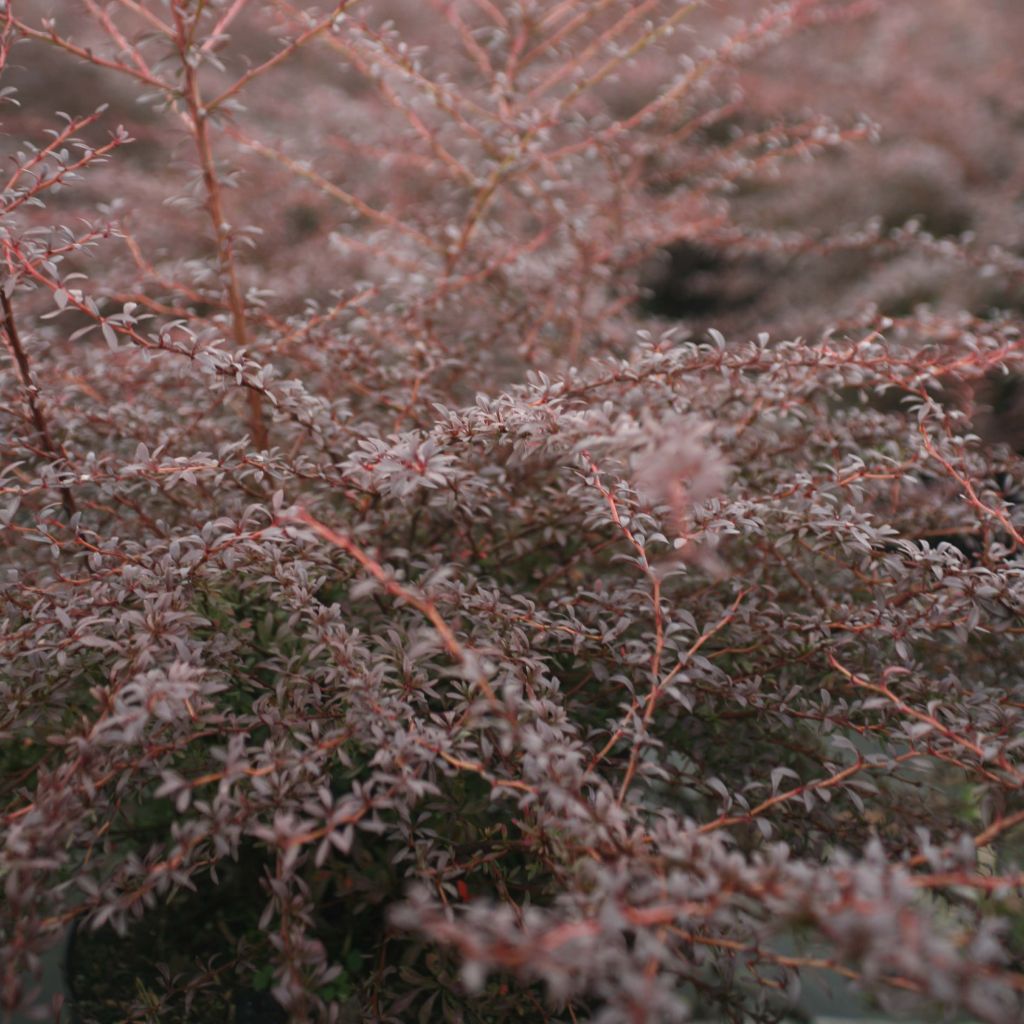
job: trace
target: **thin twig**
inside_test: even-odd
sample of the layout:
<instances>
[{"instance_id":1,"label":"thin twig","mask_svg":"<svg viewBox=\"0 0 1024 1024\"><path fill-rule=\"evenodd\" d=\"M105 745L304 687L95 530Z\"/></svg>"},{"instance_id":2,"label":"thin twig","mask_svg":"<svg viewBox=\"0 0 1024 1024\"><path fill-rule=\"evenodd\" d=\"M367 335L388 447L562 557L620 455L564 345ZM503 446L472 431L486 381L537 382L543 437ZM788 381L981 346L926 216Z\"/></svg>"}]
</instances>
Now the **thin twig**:
<instances>
[{"instance_id":1,"label":"thin twig","mask_svg":"<svg viewBox=\"0 0 1024 1024\"><path fill-rule=\"evenodd\" d=\"M2 306L4 327L8 345L17 366L34 426L42 441L44 448L54 461L60 461L62 456L54 443L44 411L39 401L39 392L32 378L29 361L20 337L15 320L11 300L4 290L0 290L0 306ZM69 519L78 511L73 496L68 486L61 486L60 491L63 508Z\"/></svg>"}]
</instances>

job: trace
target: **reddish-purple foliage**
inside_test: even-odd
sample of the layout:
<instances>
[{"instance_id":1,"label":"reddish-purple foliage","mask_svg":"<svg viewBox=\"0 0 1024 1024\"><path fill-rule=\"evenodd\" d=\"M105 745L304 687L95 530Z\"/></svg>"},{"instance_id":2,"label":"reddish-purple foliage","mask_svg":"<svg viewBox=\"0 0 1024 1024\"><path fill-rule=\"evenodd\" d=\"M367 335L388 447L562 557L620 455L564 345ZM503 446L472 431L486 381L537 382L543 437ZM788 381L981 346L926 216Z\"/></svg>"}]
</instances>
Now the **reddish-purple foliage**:
<instances>
[{"instance_id":1,"label":"reddish-purple foliage","mask_svg":"<svg viewBox=\"0 0 1024 1024\"><path fill-rule=\"evenodd\" d=\"M262 976L293 1020L779 1020L799 1004L801 975L831 974L891 1006L936 1006L989 1022L1017 1022L1023 1011L1021 884L1024 551L1020 179L1024 98L1015 75L1024 21L1014 2L571 0L322 0L0 0L5 126L0 434L0 730L4 827L0 849L0 990L4 1008L45 1010L36 983L41 958L75 923L130 935L161 905L256 858L255 933L236 936L219 960L130 993L118 1019L183 1021L222 975L243 988ZM342 951L322 925L329 893L358 945Z\"/></svg>"}]
</instances>

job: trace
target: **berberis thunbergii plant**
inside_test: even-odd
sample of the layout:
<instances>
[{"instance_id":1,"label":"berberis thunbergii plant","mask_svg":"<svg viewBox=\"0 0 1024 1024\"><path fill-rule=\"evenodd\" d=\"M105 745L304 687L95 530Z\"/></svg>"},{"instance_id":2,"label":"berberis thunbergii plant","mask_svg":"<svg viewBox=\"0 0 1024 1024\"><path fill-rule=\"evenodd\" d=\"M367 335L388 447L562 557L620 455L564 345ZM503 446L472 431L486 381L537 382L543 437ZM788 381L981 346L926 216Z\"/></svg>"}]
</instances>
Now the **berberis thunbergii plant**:
<instances>
[{"instance_id":1,"label":"berberis thunbergii plant","mask_svg":"<svg viewBox=\"0 0 1024 1024\"><path fill-rule=\"evenodd\" d=\"M831 102L846 95L915 104L911 83L949 78L926 42L946 23L966 32L963 103L1015 139L1014 94L967 70L1017 68L1015 4L852 0L578 0L2 0L2 358L0 362L0 754L2 777L0 992L6 1011L48 1016L62 1000L40 990L41 964L64 945L76 1021L774 1021L806 1015L799 983L810 976L882 1004L997 1023L1022 1020L1023 640L1020 388L1018 142L997 166L947 142L925 115L895 114L918 148ZM976 298L954 309L938 284L952 276Z\"/></svg>"}]
</instances>

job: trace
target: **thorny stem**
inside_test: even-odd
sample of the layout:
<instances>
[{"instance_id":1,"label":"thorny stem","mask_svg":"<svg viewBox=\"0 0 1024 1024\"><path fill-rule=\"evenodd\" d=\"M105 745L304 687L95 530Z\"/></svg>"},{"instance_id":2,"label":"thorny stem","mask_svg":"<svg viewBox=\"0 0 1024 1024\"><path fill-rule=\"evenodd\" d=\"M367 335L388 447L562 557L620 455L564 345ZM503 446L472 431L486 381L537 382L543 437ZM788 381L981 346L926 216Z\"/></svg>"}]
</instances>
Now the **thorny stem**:
<instances>
[{"instance_id":1,"label":"thorny stem","mask_svg":"<svg viewBox=\"0 0 1024 1024\"><path fill-rule=\"evenodd\" d=\"M5 291L0 291L0 306L2 306L4 328L9 347L18 369L33 423L47 453L56 461L62 458L52 438L44 411L39 401L39 392L32 378L30 367L16 324L10 299ZM60 490L63 508L69 519L76 513L77 509L72 493L67 486L62 486Z\"/></svg>"},{"instance_id":2,"label":"thorny stem","mask_svg":"<svg viewBox=\"0 0 1024 1024\"><path fill-rule=\"evenodd\" d=\"M322 18L268 59L240 76L232 85L208 104L208 111L213 111L217 109L247 86L252 80L280 64L311 40L330 28L333 23L354 0L343 0L338 3L330 14ZM226 14L202 49L207 49L220 33L242 4L236 3L233 9Z\"/></svg>"},{"instance_id":3,"label":"thorny stem","mask_svg":"<svg viewBox=\"0 0 1024 1024\"><path fill-rule=\"evenodd\" d=\"M188 41L180 30L179 43L185 77L184 97L187 106L207 200L207 207L216 243L218 260L225 285L230 312L233 337L237 349L244 350L249 347L245 307L238 276L231 230L226 220L222 193L209 133L209 113L202 100L196 68L187 58ZM263 416L261 396L256 392L251 390L247 395L248 409L248 423L253 444L260 449L266 449L269 441L267 429Z\"/></svg>"},{"instance_id":4,"label":"thorny stem","mask_svg":"<svg viewBox=\"0 0 1024 1024\"><path fill-rule=\"evenodd\" d=\"M851 671L838 661L833 653L829 652L828 659L830 665L854 686L882 696L887 700L901 713L922 723L950 742L974 755L981 765L992 758L986 751L982 745L949 728L933 714L923 712L907 703L892 690L887 681L879 683L872 682ZM1020 786L1024 781L1024 777L1005 761L1005 757L1001 756L995 761L1006 773L1015 786ZM894 675L896 671L890 671L885 674L886 679Z\"/></svg>"},{"instance_id":5,"label":"thorny stem","mask_svg":"<svg viewBox=\"0 0 1024 1024\"><path fill-rule=\"evenodd\" d=\"M76 44L52 31L46 31L33 28L26 23L12 17L11 23L20 35L26 38L53 45L89 63L128 75L165 94L173 93L173 89L168 83L134 66L101 57L88 48Z\"/></svg>"},{"instance_id":6,"label":"thorny stem","mask_svg":"<svg viewBox=\"0 0 1024 1024\"><path fill-rule=\"evenodd\" d=\"M305 510L299 510L290 517L292 522L308 527L323 539L344 551L357 561L393 597L401 599L414 608L430 621L450 657L459 664L468 667L472 664L469 652L463 647L450 627L431 600L403 586L389 574L379 562L364 551L349 537L321 523ZM501 707L498 698L482 670L477 669L472 679L493 707Z\"/></svg>"},{"instance_id":7,"label":"thorny stem","mask_svg":"<svg viewBox=\"0 0 1024 1024\"><path fill-rule=\"evenodd\" d=\"M743 598L749 594L753 588L748 587L741 591L718 622L699 636L686 654L663 680L657 682L657 674L654 675L655 681L645 699L645 708L642 720L644 732L649 727L659 696L684 668L687 662L700 651L704 644L727 626L732 621ZM632 782L638 766L642 745L641 741L642 737L638 735L634 742L627 767L619 790L618 803L622 804ZM602 750L591 763L590 770L599 762L622 736L625 731L624 725L616 731ZM631 715L637 710L638 702L630 710Z\"/></svg>"}]
</instances>

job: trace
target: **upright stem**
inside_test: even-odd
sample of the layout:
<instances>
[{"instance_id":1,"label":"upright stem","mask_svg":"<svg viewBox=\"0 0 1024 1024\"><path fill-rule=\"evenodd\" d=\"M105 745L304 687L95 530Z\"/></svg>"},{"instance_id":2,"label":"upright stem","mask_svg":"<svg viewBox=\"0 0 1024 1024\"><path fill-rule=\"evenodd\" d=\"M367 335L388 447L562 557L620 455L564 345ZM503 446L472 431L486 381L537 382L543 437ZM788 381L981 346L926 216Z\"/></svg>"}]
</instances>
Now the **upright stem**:
<instances>
[{"instance_id":1,"label":"upright stem","mask_svg":"<svg viewBox=\"0 0 1024 1024\"><path fill-rule=\"evenodd\" d=\"M249 347L244 303L237 275L233 244L224 214L223 199L209 135L208 118L199 89L196 69L185 59L187 40L182 39L182 54L186 78L186 98L207 199L207 208L212 224L221 272L225 283L235 345L240 349ZM268 435L262 412L262 400L257 392L250 389L247 393L249 409L249 427L253 442L260 449L268 446Z\"/></svg>"},{"instance_id":2,"label":"upright stem","mask_svg":"<svg viewBox=\"0 0 1024 1024\"><path fill-rule=\"evenodd\" d=\"M43 409L38 399L38 391L32 379L28 358L21 341L13 314L13 309L8 295L0 289L0 304L2 308L4 329L13 355L26 396L32 421L46 451L55 461L63 457L54 444ZM71 490L65 486L60 488L63 507L69 519L76 513L77 509Z\"/></svg>"}]
</instances>

